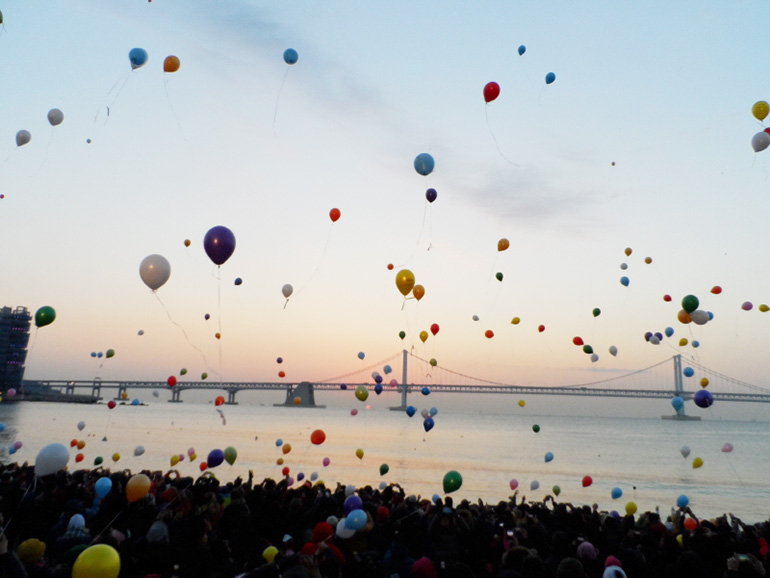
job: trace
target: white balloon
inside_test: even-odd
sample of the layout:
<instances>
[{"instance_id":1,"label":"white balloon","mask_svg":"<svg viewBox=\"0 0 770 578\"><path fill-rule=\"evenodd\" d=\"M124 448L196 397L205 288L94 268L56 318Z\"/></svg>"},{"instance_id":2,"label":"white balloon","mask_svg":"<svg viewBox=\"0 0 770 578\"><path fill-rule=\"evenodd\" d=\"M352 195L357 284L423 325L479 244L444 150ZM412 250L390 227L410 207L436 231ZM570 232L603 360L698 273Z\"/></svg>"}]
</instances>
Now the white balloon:
<instances>
[{"instance_id":1,"label":"white balloon","mask_svg":"<svg viewBox=\"0 0 770 578\"><path fill-rule=\"evenodd\" d=\"M81 431L85 428L86 425L84 421L80 421L77 425L78 430Z\"/></svg>"},{"instance_id":2,"label":"white balloon","mask_svg":"<svg viewBox=\"0 0 770 578\"><path fill-rule=\"evenodd\" d=\"M616 356L618 352L618 351L617 347L613 345L609 348L609 352L612 356Z\"/></svg>"},{"instance_id":3,"label":"white balloon","mask_svg":"<svg viewBox=\"0 0 770 578\"><path fill-rule=\"evenodd\" d=\"M62 111L56 108L52 108L48 113L47 117L49 122L52 126L56 126L62 123L64 119L64 116Z\"/></svg>"},{"instance_id":4,"label":"white balloon","mask_svg":"<svg viewBox=\"0 0 770 578\"><path fill-rule=\"evenodd\" d=\"M592 362L596 362L600 359L599 358L598 354L594 353L592 354L591 355L591 360Z\"/></svg>"},{"instance_id":5,"label":"white balloon","mask_svg":"<svg viewBox=\"0 0 770 578\"><path fill-rule=\"evenodd\" d=\"M37 455L35 462L35 474L39 477L58 472L66 467L69 460L69 451L62 443L52 443L42 448Z\"/></svg>"},{"instance_id":6,"label":"white balloon","mask_svg":"<svg viewBox=\"0 0 770 578\"><path fill-rule=\"evenodd\" d=\"M142 280L153 292L156 291L168 281L171 271L169 261L164 257L157 254L152 254L144 258L140 264L139 272Z\"/></svg>"},{"instance_id":7,"label":"white balloon","mask_svg":"<svg viewBox=\"0 0 770 578\"><path fill-rule=\"evenodd\" d=\"M336 529L336 534L339 538L346 539L352 537L356 531L352 529L346 528L346 524L347 518L343 517L338 521Z\"/></svg>"},{"instance_id":8,"label":"white balloon","mask_svg":"<svg viewBox=\"0 0 770 578\"><path fill-rule=\"evenodd\" d=\"M31 138L31 133L26 130L21 130L16 133L16 143L18 147L23 146L30 142Z\"/></svg>"},{"instance_id":9,"label":"white balloon","mask_svg":"<svg viewBox=\"0 0 770 578\"><path fill-rule=\"evenodd\" d=\"M143 446L139 445L134 450L134 455L136 456L140 456L144 454L145 453L145 449Z\"/></svg>"},{"instance_id":10,"label":"white balloon","mask_svg":"<svg viewBox=\"0 0 770 578\"><path fill-rule=\"evenodd\" d=\"M313 472L310 477L311 481L313 481L317 480L319 475L318 472Z\"/></svg>"},{"instance_id":11,"label":"white balloon","mask_svg":"<svg viewBox=\"0 0 770 578\"><path fill-rule=\"evenodd\" d=\"M649 342L650 343L654 345L659 345L660 343L660 339L656 336L654 335L650 337Z\"/></svg>"},{"instance_id":12,"label":"white balloon","mask_svg":"<svg viewBox=\"0 0 770 578\"><path fill-rule=\"evenodd\" d=\"M626 270L628 267L627 263L622 263L620 266L621 270Z\"/></svg>"},{"instance_id":13,"label":"white balloon","mask_svg":"<svg viewBox=\"0 0 770 578\"><path fill-rule=\"evenodd\" d=\"M681 447L680 452L685 459L689 456L691 451L689 447L685 445Z\"/></svg>"},{"instance_id":14,"label":"white balloon","mask_svg":"<svg viewBox=\"0 0 770 578\"><path fill-rule=\"evenodd\" d=\"M751 143L752 147L755 152L760 152L766 149L770 146L770 134L763 131L755 134L752 138ZM17 139L18 141L18 134Z\"/></svg>"},{"instance_id":15,"label":"white balloon","mask_svg":"<svg viewBox=\"0 0 770 578\"><path fill-rule=\"evenodd\" d=\"M540 486L539 482L537 480L533 480L530 485L530 489L534 491L535 490L537 490Z\"/></svg>"},{"instance_id":16,"label":"white balloon","mask_svg":"<svg viewBox=\"0 0 770 578\"><path fill-rule=\"evenodd\" d=\"M475 321L479 321L479 316L477 315L473 315L472 319Z\"/></svg>"},{"instance_id":17,"label":"white balloon","mask_svg":"<svg viewBox=\"0 0 770 578\"><path fill-rule=\"evenodd\" d=\"M351 484L348 484L345 489L345 496L347 497L353 495L355 492L355 486Z\"/></svg>"},{"instance_id":18,"label":"white balloon","mask_svg":"<svg viewBox=\"0 0 770 578\"><path fill-rule=\"evenodd\" d=\"M293 292L293 288L291 284L284 284L282 288L282 292L283 296L287 299L291 296Z\"/></svg>"},{"instance_id":19,"label":"white balloon","mask_svg":"<svg viewBox=\"0 0 770 578\"><path fill-rule=\"evenodd\" d=\"M698 325L705 325L709 320L709 316L707 312L703 310L698 309L691 312L690 316L693 322Z\"/></svg>"}]
</instances>

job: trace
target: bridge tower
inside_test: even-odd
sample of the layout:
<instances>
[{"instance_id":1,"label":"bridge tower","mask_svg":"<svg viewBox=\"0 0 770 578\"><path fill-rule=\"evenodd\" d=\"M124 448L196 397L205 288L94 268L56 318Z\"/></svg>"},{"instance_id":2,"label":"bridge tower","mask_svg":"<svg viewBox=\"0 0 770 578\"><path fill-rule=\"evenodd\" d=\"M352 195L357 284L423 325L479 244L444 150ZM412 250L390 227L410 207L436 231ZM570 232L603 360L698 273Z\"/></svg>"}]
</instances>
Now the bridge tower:
<instances>
[{"instance_id":1,"label":"bridge tower","mask_svg":"<svg viewBox=\"0 0 770 578\"><path fill-rule=\"evenodd\" d=\"M396 406L389 408L392 410L400 411L405 411L407 407L407 396L409 387L408 386L408 351L403 349L402 366L401 397L401 402L400 406Z\"/></svg>"},{"instance_id":2,"label":"bridge tower","mask_svg":"<svg viewBox=\"0 0 770 578\"><path fill-rule=\"evenodd\" d=\"M675 387L674 391L676 396L685 399L685 394L683 386L682 373L681 355L678 354L673 357L674 373L674 383ZM690 416L686 415L684 405L681 408L677 409L675 415L666 415L662 416L662 419L672 420L687 420L696 421L702 419L698 416Z\"/></svg>"}]
</instances>

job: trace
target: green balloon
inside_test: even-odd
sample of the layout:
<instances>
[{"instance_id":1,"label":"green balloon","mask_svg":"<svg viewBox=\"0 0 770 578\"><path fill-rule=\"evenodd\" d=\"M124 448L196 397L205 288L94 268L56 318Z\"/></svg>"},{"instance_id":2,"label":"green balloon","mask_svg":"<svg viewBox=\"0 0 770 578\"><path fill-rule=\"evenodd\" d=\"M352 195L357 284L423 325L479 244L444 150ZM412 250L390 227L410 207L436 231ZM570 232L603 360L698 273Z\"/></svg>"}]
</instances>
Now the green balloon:
<instances>
[{"instance_id":1,"label":"green balloon","mask_svg":"<svg viewBox=\"0 0 770 578\"><path fill-rule=\"evenodd\" d=\"M237 456L237 450L231 446L224 449L224 458L227 463L232 466L236 460Z\"/></svg>"},{"instance_id":2,"label":"green balloon","mask_svg":"<svg viewBox=\"0 0 770 578\"><path fill-rule=\"evenodd\" d=\"M593 353L593 349L591 345L585 344L582 349L583 349L583 352L587 354L591 354Z\"/></svg>"},{"instance_id":3,"label":"green balloon","mask_svg":"<svg viewBox=\"0 0 770 578\"><path fill-rule=\"evenodd\" d=\"M388 473L389 471L389 465L385 463L384 463L380 465L379 469L380 475L384 475Z\"/></svg>"},{"instance_id":4,"label":"green balloon","mask_svg":"<svg viewBox=\"0 0 770 578\"><path fill-rule=\"evenodd\" d=\"M405 338L406 334L404 331L400 331L398 335L399 335L400 339L403 340Z\"/></svg>"},{"instance_id":5,"label":"green balloon","mask_svg":"<svg viewBox=\"0 0 770 578\"><path fill-rule=\"evenodd\" d=\"M108 349L105 354L106 358L109 358L114 357L115 353L115 350L113 349Z\"/></svg>"},{"instance_id":6,"label":"green balloon","mask_svg":"<svg viewBox=\"0 0 770 578\"><path fill-rule=\"evenodd\" d=\"M592 312L594 317L598 317L601 313L601 310L598 308L594 308Z\"/></svg>"},{"instance_id":7,"label":"green balloon","mask_svg":"<svg viewBox=\"0 0 770 578\"><path fill-rule=\"evenodd\" d=\"M433 365L433 367L437 366L437 360L435 358L431 358L430 362L429 362L432 367Z\"/></svg>"},{"instance_id":8,"label":"green balloon","mask_svg":"<svg viewBox=\"0 0 770 578\"><path fill-rule=\"evenodd\" d=\"M38 309L35 315L35 325L38 327L42 327L48 325L54 321L56 316L55 310L49 306L43 306Z\"/></svg>"},{"instance_id":9,"label":"green balloon","mask_svg":"<svg viewBox=\"0 0 770 578\"><path fill-rule=\"evenodd\" d=\"M540 431L540 427L538 424L534 424L532 427L533 432L537 433Z\"/></svg>"},{"instance_id":10,"label":"green balloon","mask_svg":"<svg viewBox=\"0 0 770 578\"><path fill-rule=\"evenodd\" d=\"M558 485L554 485L556 486L553 486L552 490L555 496L559 496L561 489Z\"/></svg>"},{"instance_id":11,"label":"green balloon","mask_svg":"<svg viewBox=\"0 0 770 578\"><path fill-rule=\"evenodd\" d=\"M502 272L497 272L496 275L496 277L498 281L502 281L503 280L503 276Z\"/></svg>"},{"instance_id":12,"label":"green balloon","mask_svg":"<svg viewBox=\"0 0 770 578\"><path fill-rule=\"evenodd\" d=\"M458 472L453 470L446 473L443 479L443 488L445 493L451 493L459 489L462 485L463 480L461 474Z\"/></svg>"},{"instance_id":13,"label":"green balloon","mask_svg":"<svg viewBox=\"0 0 770 578\"><path fill-rule=\"evenodd\" d=\"M103 459L101 456L97 456L94 460L94 465L97 466L101 465L103 463Z\"/></svg>"},{"instance_id":14,"label":"green balloon","mask_svg":"<svg viewBox=\"0 0 770 578\"><path fill-rule=\"evenodd\" d=\"M699 305L699 300L696 296L692 295L686 295L682 300L682 307L687 313L691 313L697 309Z\"/></svg>"},{"instance_id":15,"label":"green balloon","mask_svg":"<svg viewBox=\"0 0 770 578\"><path fill-rule=\"evenodd\" d=\"M204 373L201 374L201 379L203 380L207 379L208 375L205 371Z\"/></svg>"}]
</instances>

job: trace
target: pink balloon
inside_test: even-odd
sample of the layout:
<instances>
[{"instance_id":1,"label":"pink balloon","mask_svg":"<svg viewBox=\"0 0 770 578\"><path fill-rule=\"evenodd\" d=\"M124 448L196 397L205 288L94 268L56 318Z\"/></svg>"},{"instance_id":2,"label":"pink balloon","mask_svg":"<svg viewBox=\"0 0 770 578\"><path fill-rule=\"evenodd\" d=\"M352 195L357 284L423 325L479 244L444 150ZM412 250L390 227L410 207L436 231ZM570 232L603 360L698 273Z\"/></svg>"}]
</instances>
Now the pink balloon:
<instances>
[{"instance_id":1,"label":"pink balloon","mask_svg":"<svg viewBox=\"0 0 770 578\"><path fill-rule=\"evenodd\" d=\"M330 459L327 457L325 457L322 462L323 466L325 467L329 466L330 462Z\"/></svg>"},{"instance_id":2,"label":"pink balloon","mask_svg":"<svg viewBox=\"0 0 770 578\"><path fill-rule=\"evenodd\" d=\"M355 409L352 409L350 413L351 413L352 416L356 416L358 414L358 410L354 408Z\"/></svg>"},{"instance_id":3,"label":"pink balloon","mask_svg":"<svg viewBox=\"0 0 770 578\"><path fill-rule=\"evenodd\" d=\"M729 443L725 443L723 446L721 451L727 453L732 452L734 448L734 446L733 445Z\"/></svg>"},{"instance_id":4,"label":"pink balloon","mask_svg":"<svg viewBox=\"0 0 770 578\"><path fill-rule=\"evenodd\" d=\"M519 484L517 480L515 479L511 479L509 483L510 489L512 490L516 490Z\"/></svg>"},{"instance_id":5,"label":"pink balloon","mask_svg":"<svg viewBox=\"0 0 770 578\"><path fill-rule=\"evenodd\" d=\"M14 449L19 450L22 446L23 445L21 441L16 441L13 445Z\"/></svg>"},{"instance_id":6,"label":"pink balloon","mask_svg":"<svg viewBox=\"0 0 770 578\"><path fill-rule=\"evenodd\" d=\"M389 383L389 384L391 387L395 387L399 384L398 383L396 379L392 379Z\"/></svg>"},{"instance_id":7,"label":"pink balloon","mask_svg":"<svg viewBox=\"0 0 770 578\"><path fill-rule=\"evenodd\" d=\"M749 311L753 309L753 305L751 302L747 301L743 303L741 307L744 311Z\"/></svg>"}]
</instances>

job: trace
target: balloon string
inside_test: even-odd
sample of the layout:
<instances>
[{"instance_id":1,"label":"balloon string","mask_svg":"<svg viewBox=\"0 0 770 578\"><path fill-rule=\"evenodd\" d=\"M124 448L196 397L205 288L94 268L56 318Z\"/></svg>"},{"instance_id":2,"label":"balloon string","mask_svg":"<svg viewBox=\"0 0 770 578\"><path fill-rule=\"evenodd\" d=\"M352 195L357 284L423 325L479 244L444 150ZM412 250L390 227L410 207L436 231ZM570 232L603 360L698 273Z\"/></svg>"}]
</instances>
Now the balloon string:
<instances>
[{"instance_id":1,"label":"balloon string","mask_svg":"<svg viewBox=\"0 0 770 578\"><path fill-rule=\"evenodd\" d=\"M486 122L487 126L496 148L500 156L508 163L514 166L518 167L520 166L507 158L503 153L499 146L498 142L494 133L490 125L488 117L488 105L485 105L485 114Z\"/></svg>"},{"instance_id":2,"label":"balloon string","mask_svg":"<svg viewBox=\"0 0 770 578\"><path fill-rule=\"evenodd\" d=\"M164 76L164 90L169 107L181 133L182 133L183 139L186 143L186 138L180 122L170 99L167 88L168 80L167 76Z\"/></svg>"},{"instance_id":3,"label":"balloon string","mask_svg":"<svg viewBox=\"0 0 770 578\"><path fill-rule=\"evenodd\" d=\"M326 254L329 245L333 227L333 222L329 229L324 247L320 256L316 267L307 280L297 291L293 292L293 294L298 294L304 290L311 282L314 278L316 274L320 271L322 263ZM284 308L287 307L285 303ZM288 304L288 298L287 301Z\"/></svg>"},{"instance_id":4,"label":"balloon string","mask_svg":"<svg viewBox=\"0 0 770 578\"><path fill-rule=\"evenodd\" d=\"M274 112L274 119L273 126L274 136L276 136L276 124L278 108L279 100L280 96L288 75L290 68L287 67L285 74L277 95L276 100Z\"/></svg>"},{"instance_id":5,"label":"balloon string","mask_svg":"<svg viewBox=\"0 0 770 578\"><path fill-rule=\"evenodd\" d=\"M218 302L218 325L219 333L218 331L219 339L219 366L220 372L219 376L221 385L222 381L222 345L221 341L222 331L221 299L221 268L219 265L217 268L217 280L218 296L217 294Z\"/></svg>"},{"instance_id":6,"label":"balloon string","mask_svg":"<svg viewBox=\"0 0 770 578\"><path fill-rule=\"evenodd\" d=\"M169 311L165 305L160 298L156 291L152 292L164 310L170 322L174 325L180 330L191 347L200 353L206 367L213 373L218 374L216 371L211 368L209 364L203 351L193 344L183 327L174 320L171 315Z\"/></svg>"},{"instance_id":7,"label":"balloon string","mask_svg":"<svg viewBox=\"0 0 770 578\"><path fill-rule=\"evenodd\" d=\"M114 84L110 89L105 96L105 99L108 99L113 92L117 90L116 94L112 101L106 106L107 114L104 125L106 123L110 113L110 106L112 106L120 93L120 92L127 82L130 75L130 71L125 74L125 77L119 77ZM95 113L94 119L94 123L96 123L98 119L101 108L100 106Z\"/></svg>"}]
</instances>

